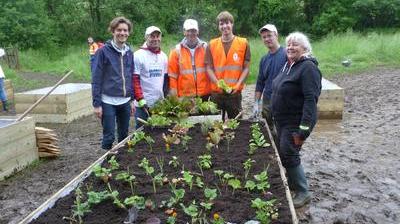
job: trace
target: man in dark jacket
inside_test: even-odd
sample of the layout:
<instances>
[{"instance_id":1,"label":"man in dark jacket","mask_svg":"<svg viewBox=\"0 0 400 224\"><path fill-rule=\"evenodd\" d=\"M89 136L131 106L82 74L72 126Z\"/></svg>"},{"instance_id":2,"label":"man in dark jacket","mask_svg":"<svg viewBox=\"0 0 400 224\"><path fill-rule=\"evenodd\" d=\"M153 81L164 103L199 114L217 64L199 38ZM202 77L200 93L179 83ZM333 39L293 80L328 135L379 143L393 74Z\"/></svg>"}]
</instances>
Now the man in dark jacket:
<instances>
[{"instance_id":1,"label":"man in dark jacket","mask_svg":"<svg viewBox=\"0 0 400 224\"><path fill-rule=\"evenodd\" d=\"M317 121L317 104L319 96L321 92L321 73L317 66L317 62L311 55L311 46L306 35L296 32L291 34L286 38L288 62L284 66L280 74L273 80L272 89L272 98L271 102L272 108L272 112L278 136L278 149L283 165L287 170L289 186L295 193L293 201L295 207L300 207L307 203L311 200L311 194L308 190L308 186L307 181L301 161L299 152L304 141L310 134Z\"/></svg>"},{"instance_id":2,"label":"man in dark jacket","mask_svg":"<svg viewBox=\"0 0 400 224\"><path fill-rule=\"evenodd\" d=\"M126 43L132 28L132 23L124 17L117 17L110 22L109 31L112 33L113 39L106 42L105 46L96 52L92 69L92 94L94 111L97 117L101 119L103 128L102 149L112 149L112 145L115 139L115 124L117 122L118 142L127 137L128 133L130 116L134 114L135 108L132 103L133 93L132 83L133 65L133 54L130 48Z\"/></svg>"},{"instance_id":3,"label":"man in dark jacket","mask_svg":"<svg viewBox=\"0 0 400 224\"><path fill-rule=\"evenodd\" d=\"M259 72L256 85L255 94L255 103L253 109L253 117L258 118L262 109L262 116L266 119L269 126L272 127L272 116L270 107L270 103L272 91L272 81L279 73L286 61L286 49L280 46L278 39L278 32L275 26L271 24L267 24L258 30L265 45L268 49L268 53L262 57L259 66ZM262 108L260 107L262 102Z\"/></svg>"}]
</instances>

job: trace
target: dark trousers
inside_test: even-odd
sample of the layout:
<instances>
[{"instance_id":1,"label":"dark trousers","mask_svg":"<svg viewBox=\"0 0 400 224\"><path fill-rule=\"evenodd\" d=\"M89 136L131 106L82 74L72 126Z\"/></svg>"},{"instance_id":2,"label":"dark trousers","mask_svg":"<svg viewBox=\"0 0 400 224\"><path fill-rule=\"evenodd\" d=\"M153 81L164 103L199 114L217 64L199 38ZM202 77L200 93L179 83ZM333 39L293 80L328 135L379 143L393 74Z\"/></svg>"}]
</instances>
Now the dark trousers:
<instances>
[{"instance_id":1,"label":"dark trousers","mask_svg":"<svg viewBox=\"0 0 400 224\"><path fill-rule=\"evenodd\" d=\"M142 126L143 126L143 122L142 124L138 119L139 118L146 121L147 120L149 116L143 107L136 107L135 114L135 129L137 129Z\"/></svg>"},{"instance_id":2,"label":"dark trousers","mask_svg":"<svg viewBox=\"0 0 400 224\"><path fill-rule=\"evenodd\" d=\"M278 150L282 163L285 168L289 168L296 167L301 164L300 156L299 152L301 148L301 145L300 147L295 145L294 142L293 137L293 133L297 132L298 130L299 125L297 124L289 125L291 124L280 125L279 122L275 122L275 126L277 130L277 142L276 140Z\"/></svg>"},{"instance_id":3,"label":"dark trousers","mask_svg":"<svg viewBox=\"0 0 400 224\"><path fill-rule=\"evenodd\" d=\"M241 100L242 102L242 97L241 93L229 94L222 94L214 93L212 94L211 95L211 101L217 104L218 108L219 109L223 111L222 118L224 121L225 117L225 112L227 113L228 117L228 119L232 119L236 117L240 112L242 109L242 105Z\"/></svg>"},{"instance_id":4,"label":"dark trousers","mask_svg":"<svg viewBox=\"0 0 400 224\"><path fill-rule=\"evenodd\" d=\"M131 107L129 102L121 105L113 105L102 103L102 113L103 111L102 120L103 131L102 148L105 149L111 149L113 143L115 139L115 124L117 124L118 143L119 142L126 138L128 135L130 116Z\"/></svg>"}]
</instances>

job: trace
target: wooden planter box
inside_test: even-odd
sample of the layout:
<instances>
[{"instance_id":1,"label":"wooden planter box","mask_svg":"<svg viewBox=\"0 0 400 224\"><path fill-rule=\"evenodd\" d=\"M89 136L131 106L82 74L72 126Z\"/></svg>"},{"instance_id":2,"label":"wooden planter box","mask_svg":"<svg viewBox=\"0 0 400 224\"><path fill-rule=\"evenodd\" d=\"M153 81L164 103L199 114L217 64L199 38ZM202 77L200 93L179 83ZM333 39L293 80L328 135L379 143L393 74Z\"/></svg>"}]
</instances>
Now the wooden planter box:
<instances>
[{"instance_id":1,"label":"wooden planter box","mask_svg":"<svg viewBox=\"0 0 400 224\"><path fill-rule=\"evenodd\" d=\"M14 91L11 80L10 79L6 79L5 81L4 79L4 86L7 96L8 100L8 104L12 104L14 101ZM0 100L0 108L2 108L2 103Z\"/></svg>"},{"instance_id":2,"label":"wooden planter box","mask_svg":"<svg viewBox=\"0 0 400 224\"><path fill-rule=\"evenodd\" d=\"M92 114L93 108L92 110L91 84L75 83L67 83L59 86L29 114L35 118L36 122L43 123L68 123L78 118ZM16 113L21 114L52 88L50 87L15 94L15 103Z\"/></svg>"},{"instance_id":3,"label":"wooden planter box","mask_svg":"<svg viewBox=\"0 0 400 224\"><path fill-rule=\"evenodd\" d=\"M317 107L318 107L318 115L320 119L342 119L344 104L344 89L340 87L332 82L326 79L322 78L322 88Z\"/></svg>"},{"instance_id":4,"label":"wooden planter box","mask_svg":"<svg viewBox=\"0 0 400 224\"><path fill-rule=\"evenodd\" d=\"M50 222L55 223L65 223L62 219L63 216L69 216L71 210L71 205L68 203L75 198L74 194L71 195L71 193L78 185L82 185L81 189L85 189L85 187L88 181L93 181L94 179L93 186L89 184L93 190L97 190L97 185L100 180L94 176L90 175L94 166L98 164L102 164L104 160L110 157L110 152L112 152L120 148L120 153L117 154L117 158L122 166L130 164L131 168L136 167L130 171L139 177L141 177L136 180L148 184L140 172L143 172L138 168L136 168L138 161L133 161L142 159L142 155L139 153L147 153L147 150L143 151L139 150L143 146L139 145L135 152L140 154L130 154L129 157L126 157L126 148L121 148L119 147L122 146L129 137L123 141L105 154L64 187L23 220L19 224L24 224L29 223L33 221L33 223L42 223L42 221L38 221L37 219L41 220L40 219L49 215L56 218L57 221L53 220ZM282 222L278 221L271 223L292 223L297 224L298 222L291 198L283 168L281 164L279 156L276 147L272 139L271 144L273 145L267 149L262 150L273 150L268 153L268 158L275 158L277 163L273 164L268 170L275 170L275 174L273 180L272 178L270 184L277 186L279 185L281 190L279 193L282 197L281 205L285 204L289 206L290 213L280 218L287 220ZM101 208L111 209L110 213L105 216L114 216L114 213L121 214L119 209L113 209L114 205L110 204L112 202L110 201L102 205ZM152 190L150 190L151 192L144 193L143 191L147 192L150 188L141 188L139 183L137 186L138 187L137 191L142 193L142 194L153 195ZM157 141L156 141L154 150L160 150L160 143L164 145L163 141L158 144L157 145ZM226 205L229 210L231 207L227 201L223 201L221 205ZM185 160L181 160L187 162L185 168L191 165L187 164L190 163L197 164L191 160L187 161ZM98 214L94 215L100 223L102 219ZM202 145L203 144L202 140L196 138L196 145L200 141ZM111 186L115 187L119 184L113 182ZM272 138L272 134L268 131L269 138ZM167 164L165 168L167 173L169 169ZM57 212L50 208L54 206L57 210ZM183 212L179 212L179 217L182 217ZM125 194L120 188L121 196ZM121 159L121 156L125 158L130 158L127 160ZM59 215L58 212L59 211L66 214ZM166 191L159 188L159 192ZM93 208L92 212L96 212L96 208ZM240 195L247 194L243 192L238 194ZM148 217L145 213L147 212L144 211L144 217ZM156 132L160 132L160 130L152 130ZM156 169L158 169L156 165L152 164ZM240 213L244 211L234 210ZM144 223L141 219L138 223ZM160 151L157 151L161 154L159 155L164 154ZM235 151L232 147L231 152ZM209 179L204 179L204 181L211 180ZM244 201L239 200L240 204ZM261 160L266 158L262 156ZM66 207L65 201L67 200L67 205ZM228 219L232 218L224 216ZM288 211L287 206L285 211ZM237 133L244 133L242 131ZM258 154L254 156L259 157ZM177 148L172 150L178 150ZM167 188L165 185L163 188ZM200 196L197 193L196 196ZM232 198L230 195L228 198ZM182 223L181 221L176 223ZM125 215L122 213L123 217ZM117 223L122 223L118 221ZM165 162L168 163L168 160ZM196 188L195 186L192 188ZM157 206L155 209L157 210ZM63 208L60 210L58 209Z\"/></svg>"},{"instance_id":5,"label":"wooden planter box","mask_svg":"<svg viewBox=\"0 0 400 224\"><path fill-rule=\"evenodd\" d=\"M25 117L22 121L15 123L13 122L17 119L14 117L0 117L0 180L1 180L17 171L21 170L25 166L29 164L38 158L38 151L36 145L35 126L34 119L30 117Z\"/></svg>"}]
</instances>

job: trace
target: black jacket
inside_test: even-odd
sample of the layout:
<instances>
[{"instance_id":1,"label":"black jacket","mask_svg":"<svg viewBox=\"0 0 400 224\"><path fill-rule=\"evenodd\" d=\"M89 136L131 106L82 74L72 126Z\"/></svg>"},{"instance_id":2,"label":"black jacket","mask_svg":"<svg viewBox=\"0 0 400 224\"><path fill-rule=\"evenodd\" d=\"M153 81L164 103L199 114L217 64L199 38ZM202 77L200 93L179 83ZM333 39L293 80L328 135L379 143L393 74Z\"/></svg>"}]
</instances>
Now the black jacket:
<instances>
[{"instance_id":1,"label":"black jacket","mask_svg":"<svg viewBox=\"0 0 400 224\"><path fill-rule=\"evenodd\" d=\"M317 118L317 106L318 98L321 92L321 80L322 78L320 70L318 68L318 63L315 58L309 57L304 57L290 66L287 62L280 73L273 81L271 103L273 118L282 125L288 124L295 125L303 125L311 128L316 124Z\"/></svg>"}]
</instances>

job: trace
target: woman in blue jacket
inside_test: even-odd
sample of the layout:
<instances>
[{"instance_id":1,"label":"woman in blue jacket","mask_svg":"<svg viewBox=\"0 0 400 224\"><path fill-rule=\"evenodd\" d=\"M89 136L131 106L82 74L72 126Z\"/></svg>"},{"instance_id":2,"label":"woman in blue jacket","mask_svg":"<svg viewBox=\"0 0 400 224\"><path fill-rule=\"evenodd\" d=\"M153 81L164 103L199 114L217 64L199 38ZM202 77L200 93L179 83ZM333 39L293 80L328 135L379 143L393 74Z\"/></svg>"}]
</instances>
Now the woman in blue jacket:
<instances>
[{"instance_id":1,"label":"woman in blue jacket","mask_svg":"<svg viewBox=\"0 0 400 224\"><path fill-rule=\"evenodd\" d=\"M278 138L279 152L283 165L287 171L289 186L295 193L293 201L295 207L300 207L307 203L311 200L311 195L308 190L308 186L304 171L301 163L299 151L305 140L310 134L317 121L317 104L319 96L321 92L321 75L316 59L311 56L312 49L308 39L304 34L297 32L293 32L286 38L287 50L287 61L280 73L273 81L272 90L272 97L271 101L273 118L277 129Z\"/></svg>"}]
</instances>

